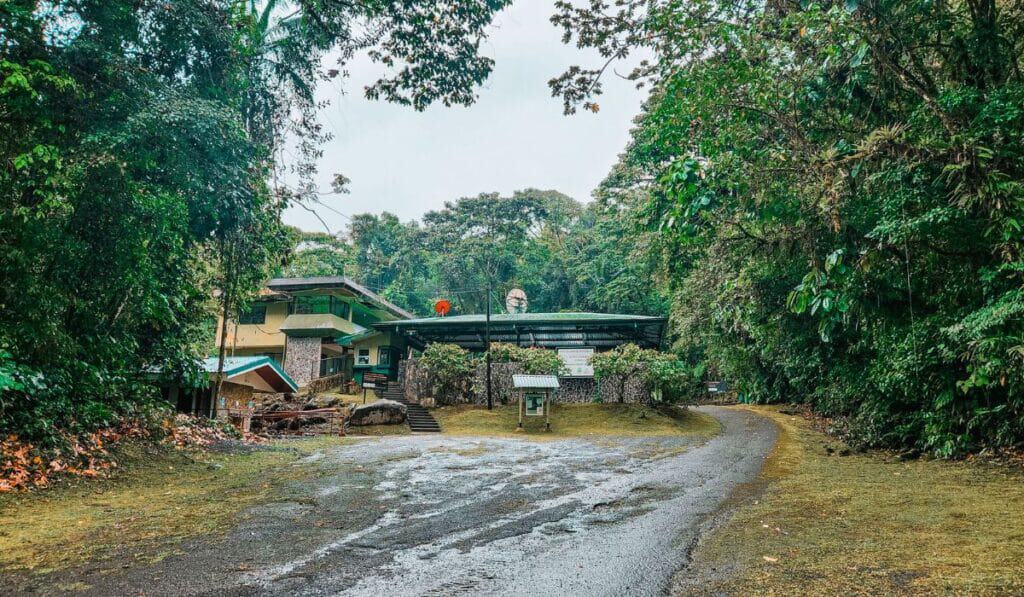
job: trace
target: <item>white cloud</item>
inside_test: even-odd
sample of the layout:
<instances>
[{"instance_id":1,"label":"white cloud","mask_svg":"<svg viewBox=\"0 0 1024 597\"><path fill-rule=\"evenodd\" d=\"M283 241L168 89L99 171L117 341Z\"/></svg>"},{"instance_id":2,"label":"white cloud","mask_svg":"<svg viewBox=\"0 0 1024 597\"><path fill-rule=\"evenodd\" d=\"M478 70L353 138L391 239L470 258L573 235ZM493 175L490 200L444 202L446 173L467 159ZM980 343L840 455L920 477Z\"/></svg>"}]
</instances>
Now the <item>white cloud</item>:
<instances>
[{"instance_id":1,"label":"white cloud","mask_svg":"<svg viewBox=\"0 0 1024 597\"><path fill-rule=\"evenodd\" d=\"M424 212L441 207L444 201L491 191L506 193L528 187L558 190L586 201L625 147L632 121L647 93L611 73L604 81L605 94L599 98L600 112L563 116L561 99L551 97L547 81L573 63L597 64L595 55L561 44L560 31L548 22L553 9L549 2L521 1L498 15L482 51L495 59L495 71L479 91L479 100L470 107L433 106L424 112L364 98L361 90L380 73L380 67L361 55L346 66L352 76L341 83L331 82L318 89L318 97L331 101L319 117L334 139L325 146L320 166L320 187L326 190L335 171L351 178L351 194L327 198L328 205L345 214L390 211L405 219L419 218ZM285 213L285 222L311 231L324 228L312 214L297 207ZM345 227L345 219L323 208L319 213L334 231Z\"/></svg>"}]
</instances>

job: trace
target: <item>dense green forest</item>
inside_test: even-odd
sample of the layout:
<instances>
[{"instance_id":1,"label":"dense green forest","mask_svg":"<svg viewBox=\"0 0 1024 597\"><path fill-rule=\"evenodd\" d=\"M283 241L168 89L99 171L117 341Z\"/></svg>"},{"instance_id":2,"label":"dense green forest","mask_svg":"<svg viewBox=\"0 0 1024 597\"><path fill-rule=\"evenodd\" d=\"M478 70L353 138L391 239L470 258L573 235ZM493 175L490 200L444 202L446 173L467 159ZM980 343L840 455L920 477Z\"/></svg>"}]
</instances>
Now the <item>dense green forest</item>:
<instances>
[{"instance_id":1,"label":"dense green forest","mask_svg":"<svg viewBox=\"0 0 1024 597\"><path fill-rule=\"evenodd\" d=\"M469 104L493 65L477 52L482 33L504 1L340 3L308 0L274 11L275 2L13 1L0 4L0 428L47 437L56 429L97 426L144 400L135 372L154 365L184 368L205 346L212 309L233 313L268 275L348 274L422 315L439 295L452 298L463 312L480 311L486 278L495 281L495 297L513 285L527 289L533 311L584 310L671 314L673 351L733 384L748 401L806 401L859 444L954 456L982 448L1019 445L1024 439L1024 186L1024 84L1021 73L1024 2L987 0L716 1L628 0L555 3L553 21L568 43L597 50L601 63L571 67L549 83L568 114L598 112L602 79L631 54L641 57L627 77L651 91L622 158L585 205L550 190L457 199L413 223L386 214L357 215L339 236L290 232L279 224L285 206L314 199L311 183L324 134L315 118L314 85L339 71L319 72L320 57L336 48L344 59L368 47L389 73L366 91L371 96L421 109L432 102ZM287 137L301 138L298 189L280 185L278 153Z\"/></svg>"},{"instance_id":2,"label":"dense green forest","mask_svg":"<svg viewBox=\"0 0 1024 597\"><path fill-rule=\"evenodd\" d=\"M490 193L448 202L443 209L427 213L421 221L402 222L391 213L354 215L346 229L337 235L292 231L293 250L278 273L285 276L349 275L399 305L421 315L433 315L433 303L441 297L451 300L457 313L480 313L485 310L486 290L490 279L492 309L503 310L505 293L515 286L526 290L532 312L552 312L573 310L646 314L666 314L668 307L666 296L654 278L658 268L658 254L650 250L654 234L641 230L634 213L617 204L599 199L584 205L559 192L530 189L515 192L509 198Z\"/></svg>"},{"instance_id":3,"label":"dense green forest","mask_svg":"<svg viewBox=\"0 0 1024 597\"><path fill-rule=\"evenodd\" d=\"M555 19L569 41L598 48L610 61L639 49L656 56L633 71L632 78L653 88L626 154L601 189L611 197L643 196L636 206L649 231L657 231L678 349L730 380L752 401L807 401L861 444L955 455L984 446L1011 446L1024 440L1024 259L1024 82L1021 75L1024 4L1018 1L850 0L831 2L775 1L595 2L578 7L563 2ZM602 68L575 68L551 82L569 112L581 107L595 109Z\"/></svg>"},{"instance_id":4,"label":"dense green forest","mask_svg":"<svg viewBox=\"0 0 1024 597\"><path fill-rule=\"evenodd\" d=\"M485 28L506 0L425 2L336 2L329 0L54 0L5 0L0 5L0 433L53 444L62 433L87 431L143 409L154 392L142 383L141 372L155 368L191 373L209 346L215 312L232 312L263 282L288 246L279 216L287 205L311 202L316 163L325 134L316 119L315 85L338 75L355 51L368 51L381 66L382 77L366 90L368 96L421 109L432 103L469 104L475 99L475 88L491 71L492 61L476 52ZM285 187L279 156L286 139L299 139L296 188ZM320 64L329 51L341 57L331 69Z\"/></svg>"}]
</instances>

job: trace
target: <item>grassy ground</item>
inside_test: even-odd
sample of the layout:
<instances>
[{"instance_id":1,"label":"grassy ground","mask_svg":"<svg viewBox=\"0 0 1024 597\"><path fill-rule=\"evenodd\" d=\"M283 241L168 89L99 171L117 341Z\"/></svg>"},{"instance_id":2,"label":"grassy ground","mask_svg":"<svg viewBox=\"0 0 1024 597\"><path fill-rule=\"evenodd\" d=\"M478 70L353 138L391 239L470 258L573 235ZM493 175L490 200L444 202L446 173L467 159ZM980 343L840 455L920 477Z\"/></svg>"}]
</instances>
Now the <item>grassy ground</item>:
<instances>
[{"instance_id":1,"label":"grassy ground","mask_svg":"<svg viewBox=\"0 0 1024 597\"><path fill-rule=\"evenodd\" d=\"M0 573L21 570L42 572L71 566L95 558L160 559L173 552L175 544L185 538L227 531L237 521L237 517L246 507L267 499L302 472L300 468L287 466L317 448L345 441L332 437L283 441L241 453L188 453L160 447L133 445L122 447L119 460L123 464L114 478L79 481L28 494L10 494L0 497Z\"/></svg>"},{"instance_id":2,"label":"grassy ground","mask_svg":"<svg viewBox=\"0 0 1024 597\"><path fill-rule=\"evenodd\" d=\"M350 394L344 393L336 389L329 391L316 393L318 398L321 402L326 402L330 400L337 400L346 404L362 404L363 398L362 394ZM368 393L367 402L371 402L375 399L372 393Z\"/></svg>"},{"instance_id":3,"label":"grassy ground","mask_svg":"<svg viewBox=\"0 0 1024 597\"><path fill-rule=\"evenodd\" d=\"M555 404L551 411L551 431L545 431L543 417L525 417L524 432L516 432L519 411L515 405L497 406L489 412L485 407L464 405L438 408L432 411L445 433L455 435L508 436L538 438L554 438L588 436L659 436L681 434L696 434L713 435L719 431L718 423L710 416L691 410L680 409L669 411L657 410L633 404Z\"/></svg>"},{"instance_id":4,"label":"grassy ground","mask_svg":"<svg viewBox=\"0 0 1024 597\"><path fill-rule=\"evenodd\" d=\"M781 428L780 440L763 473L764 493L757 492L720 530L714 533L693 553L697 583L680 585L679 593L784 594L886 594L935 593L1007 594L1024 592L1024 474L1020 470L992 465L920 460L905 462L887 454L849 454L840 443L814 430L802 417L781 414L778 409L756 409L774 419Z\"/></svg>"},{"instance_id":5,"label":"grassy ground","mask_svg":"<svg viewBox=\"0 0 1024 597\"><path fill-rule=\"evenodd\" d=\"M412 433L407 424L403 424L383 425L350 426L347 433L352 436L368 436L375 437L401 435L409 435Z\"/></svg>"}]
</instances>

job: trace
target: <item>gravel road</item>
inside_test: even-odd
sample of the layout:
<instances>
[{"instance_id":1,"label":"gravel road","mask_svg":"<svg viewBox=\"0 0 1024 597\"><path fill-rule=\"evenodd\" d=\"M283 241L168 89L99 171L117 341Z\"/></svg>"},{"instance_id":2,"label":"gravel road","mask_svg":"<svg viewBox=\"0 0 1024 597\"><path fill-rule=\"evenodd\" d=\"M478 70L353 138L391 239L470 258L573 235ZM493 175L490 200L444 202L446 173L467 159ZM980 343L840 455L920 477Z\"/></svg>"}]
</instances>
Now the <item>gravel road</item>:
<instances>
[{"instance_id":1,"label":"gravel road","mask_svg":"<svg viewBox=\"0 0 1024 597\"><path fill-rule=\"evenodd\" d=\"M79 594L214 595L663 595L675 573L687 563L689 550L736 487L755 478L776 439L773 423L746 411L703 407L723 424L723 433L707 441L687 437L615 438L539 442L418 435L364 440L315 453L299 465L311 472L284 499L261 505L248 513L227 537L189 542L175 553L150 565L122 568L109 562L20 583L17 592L57 592L54 586L74 586Z\"/></svg>"}]
</instances>

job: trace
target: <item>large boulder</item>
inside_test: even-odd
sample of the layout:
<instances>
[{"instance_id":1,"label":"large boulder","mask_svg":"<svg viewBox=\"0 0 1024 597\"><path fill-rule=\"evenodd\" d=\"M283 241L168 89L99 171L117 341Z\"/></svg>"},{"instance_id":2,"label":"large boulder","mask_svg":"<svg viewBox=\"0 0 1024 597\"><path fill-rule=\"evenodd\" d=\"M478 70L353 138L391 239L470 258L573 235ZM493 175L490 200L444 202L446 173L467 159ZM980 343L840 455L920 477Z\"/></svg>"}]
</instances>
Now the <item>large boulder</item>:
<instances>
[{"instance_id":1,"label":"large boulder","mask_svg":"<svg viewBox=\"0 0 1024 597\"><path fill-rule=\"evenodd\" d=\"M400 424L404 423L406 419L406 405L394 401L381 399L366 405L357 406L352 413L349 423L354 426Z\"/></svg>"}]
</instances>

